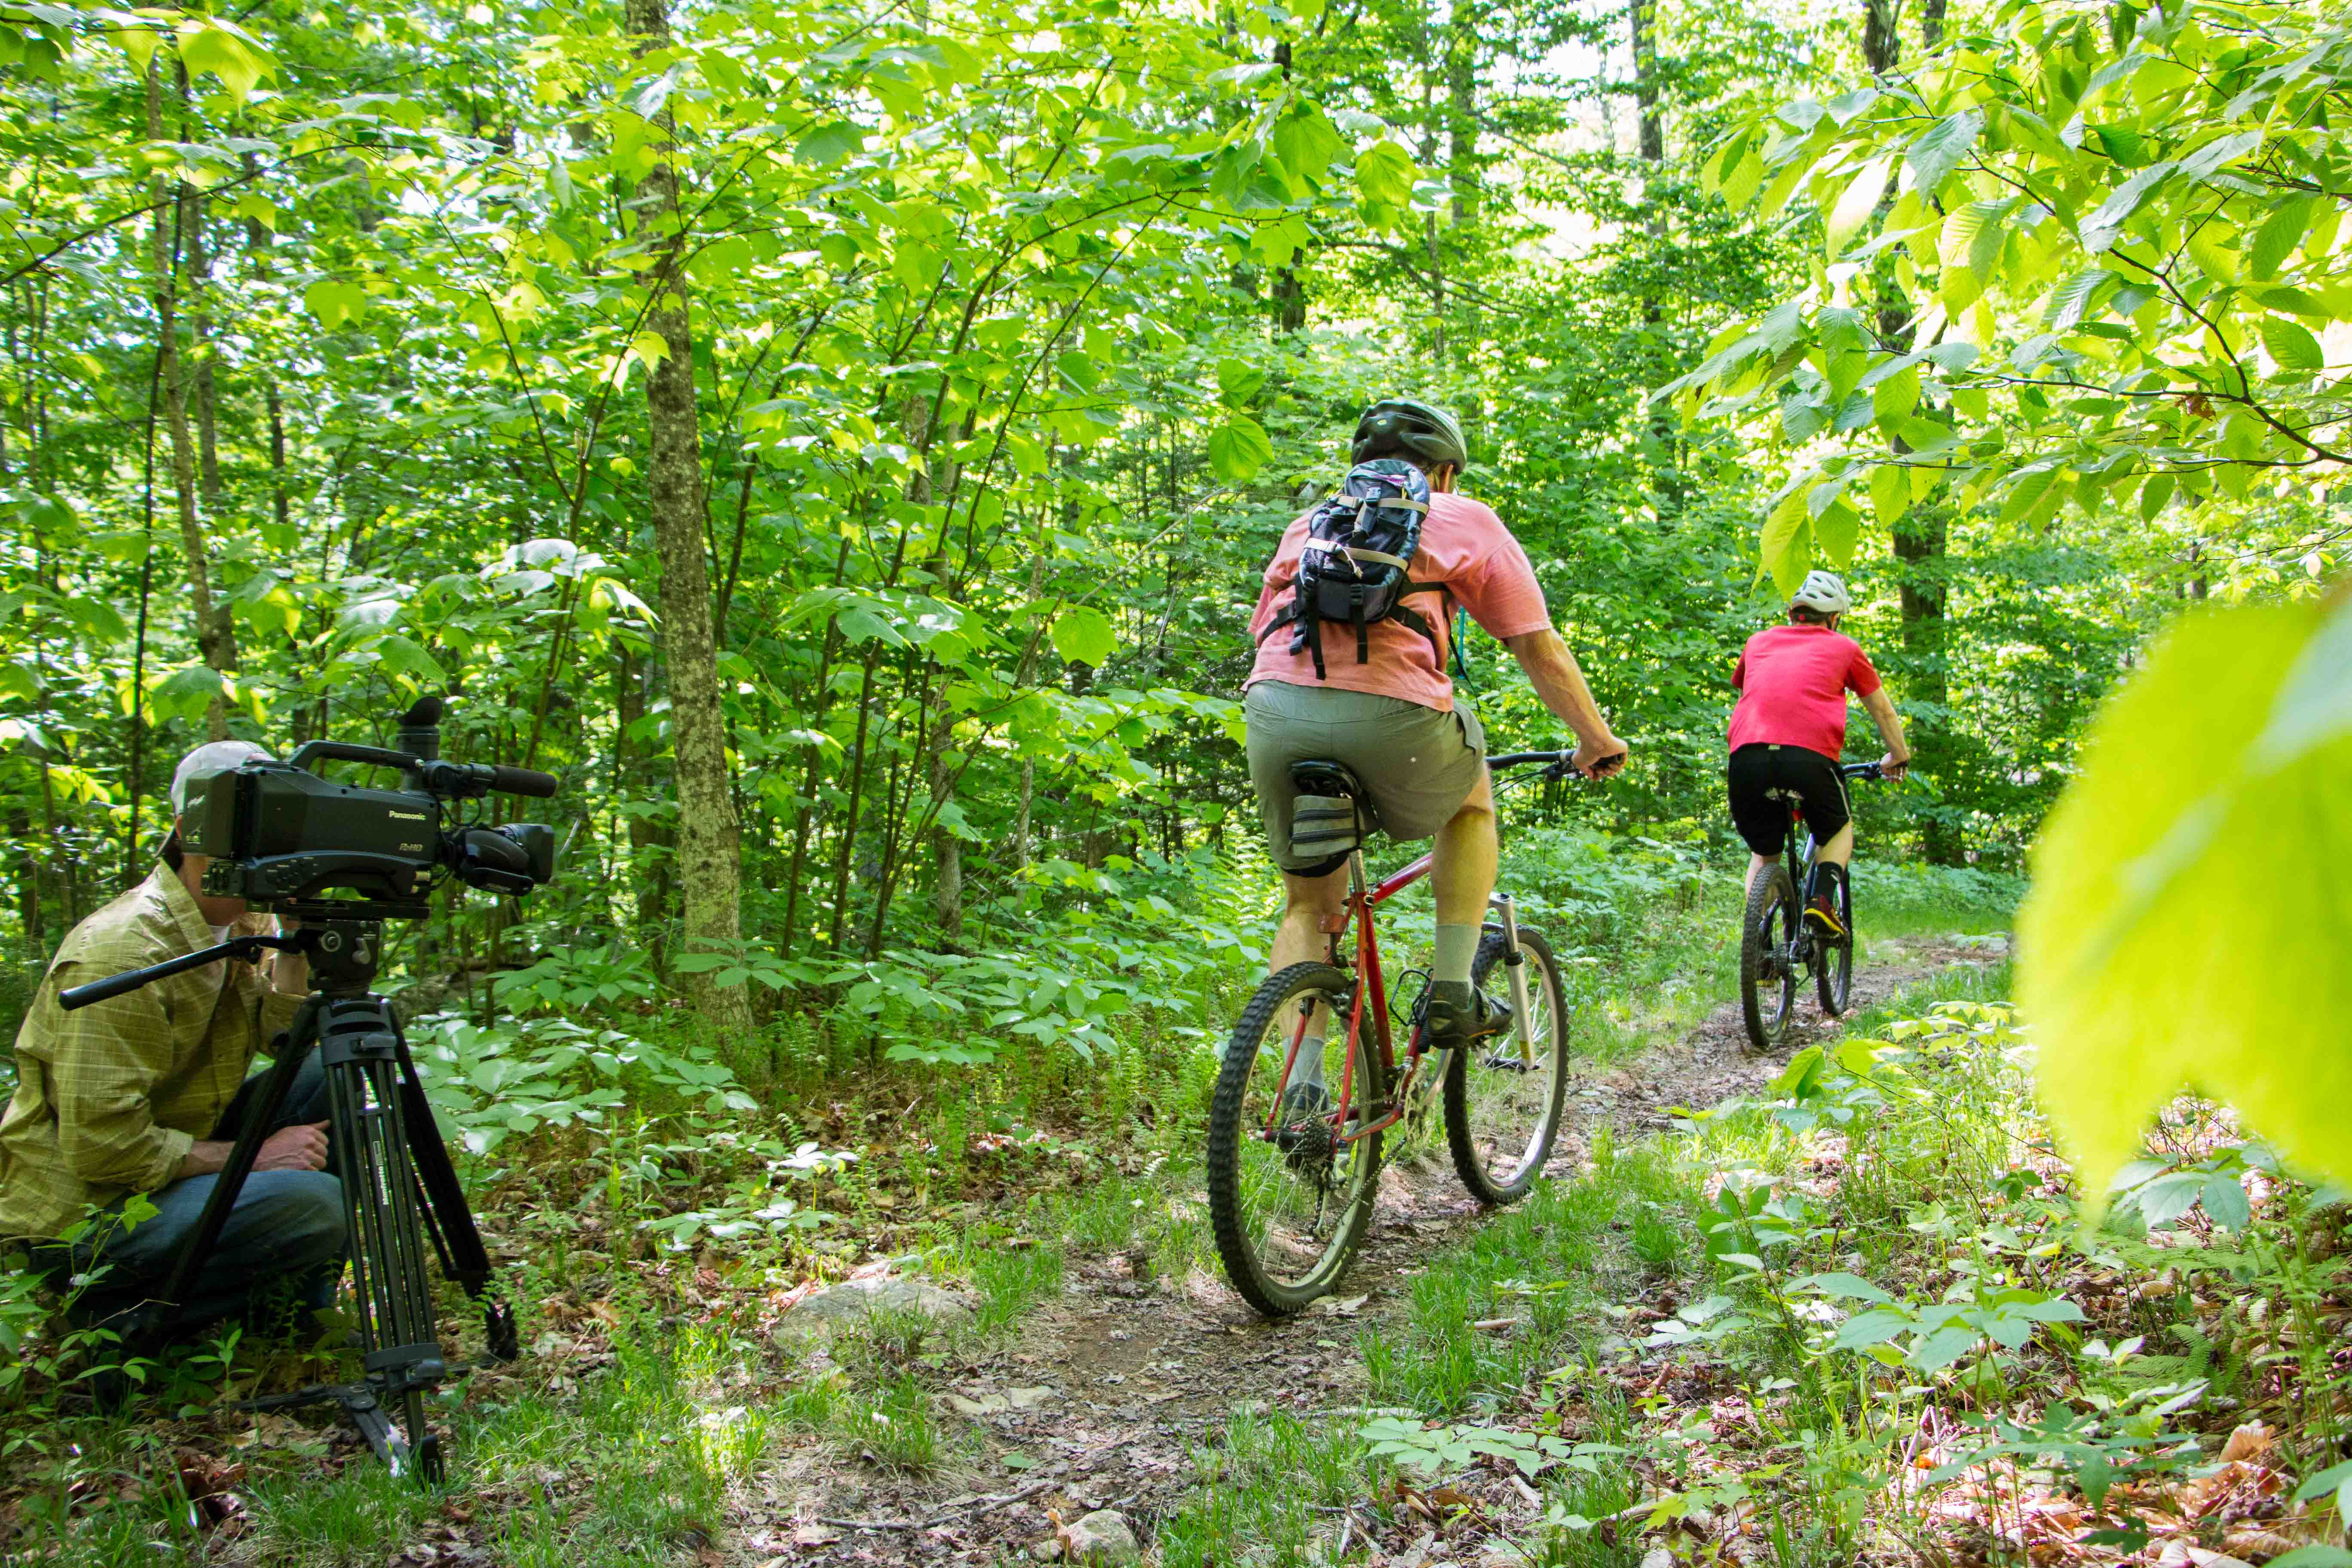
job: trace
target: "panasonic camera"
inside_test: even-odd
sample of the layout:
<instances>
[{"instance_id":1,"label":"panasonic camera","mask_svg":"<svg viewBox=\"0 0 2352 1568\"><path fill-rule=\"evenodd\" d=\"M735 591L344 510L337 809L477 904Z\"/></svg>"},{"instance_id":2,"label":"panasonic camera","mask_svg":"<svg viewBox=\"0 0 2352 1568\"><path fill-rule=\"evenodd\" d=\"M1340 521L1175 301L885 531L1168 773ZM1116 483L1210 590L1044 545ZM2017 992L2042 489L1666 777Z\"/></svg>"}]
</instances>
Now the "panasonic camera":
<instances>
[{"instance_id":1,"label":"panasonic camera","mask_svg":"<svg viewBox=\"0 0 2352 1568\"><path fill-rule=\"evenodd\" d=\"M211 857L203 883L206 894L244 899L252 908L311 920L424 919L431 889L445 874L474 888L516 896L551 881L556 846L553 828L538 823L491 824L464 815L464 805L495 793L542 798L555 795L558 779L527 769L444 762L438 755L442 700L427 696L401 716L394 750L316 739L302 745L285 762L254 761L205 780L184 816L182 845L185 852ZM402 788L383 789L331 781L312 769L315 763L346 761L400 772Z\"/></svg>"}]
</instances>

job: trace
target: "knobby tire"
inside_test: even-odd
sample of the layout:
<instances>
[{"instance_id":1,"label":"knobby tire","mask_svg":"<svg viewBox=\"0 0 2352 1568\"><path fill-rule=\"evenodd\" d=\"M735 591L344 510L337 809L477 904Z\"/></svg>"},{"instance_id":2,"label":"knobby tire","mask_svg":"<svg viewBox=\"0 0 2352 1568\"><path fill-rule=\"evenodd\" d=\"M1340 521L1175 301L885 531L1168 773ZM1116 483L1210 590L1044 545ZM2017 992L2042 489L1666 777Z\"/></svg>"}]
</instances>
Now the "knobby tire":
<instances>
[{"instance_id":1,"label":"knobby tire","mask_svg":"<svg viewBox=\"0 0 2352 1568\"><path fill-rule=\"evenodd\" d=\"M1497 1182L1480 1157L1470 1093L1470 1073L1495 1070L1473 1066L1471 1059L1496 1044L1482 1040L1452 1054L1444 1081L1444 1118L1449 1146L1457 1174L1479 1203L1494 1205L1507 1205L1525 1195L1541 1173L1558 1131L1565 1100L1568 1016L1564 986L1555 954L1540 933L1522 928L1517 936L1529 969L1529 1005L1549 1008L1553 1037L1549 1043L1548 1083L1539 1090L1539 1119L1509 1180ZM1505 936L1499 929L1490 929L1483 939L1474 967L1473 984L1485 991L1492 979L1507 995L1507 981L1493 975L1505 955ZM1530 1021L1519 1020L1506 1043L1517 1040Z\"/></svg>"},{"instance_id":2,"label":"knobby tire","mask_svg":"<svg viewBox=\"0 0 2352 1568\"><path fill-rule=\"evenodd\" d=\"M1846 933L1832 945L1823 945L1817 938L1815 972L1818 999L1825 1014L1832 1017L1843 1016L1851 998L1852 975L1856 939L1852 900L1851 869L1839 878L1839 913Z\"/></svg>"},{"instance_id":3,"label":"knobby tire","mask_svg":"<svg viewBox=\"0 0 2352 1568\"><path fill-rule=\"evenodd\" d=\"M1744 910L1740 956L1740 997L1749 1046L1755 1052L1767 1053L1777 1047L1795 1003L1796 975L1786 970L1775 980L1768 980L1765 972L1769 948L1774 935L1765 925L1776 910L1783 928L1802 916L1796 909L1796 890L1785 868L1776 863L1753 879ZM1768 1014L1758 989L1767 983L1776 987L1778 1006Z\"/></svg>"},{"instance_id":4,"label":"knobby tire","mask_svg":"<svg viewBox=\"0 0 2352 1568\"><path fill-rule=\"evenodd\" d=\"M1263 982L1234 1026L1224 1052L1210 1109L1205 1182L1215 1243L1232 1285L1255 1310L1272 1318L1295 1314L1334 1288L1359 1250L1375 1204L1381 1154L1379 1132L1357 1141L1361 1164L1349 1189L1352 1196L1337 1239L1312 1273L1291 1282L1274 1278L1264 1268L1249 1233L1243 1192L1243 1144L1259 1134L1257 1118L1245 1105L1253 1075L1259 1066L1258 1044L1286 1005L1309 993L1349 994L1356 981L1348 972L1318 962L1290 965ZM1351 1101L1358 1106L1381 1106L1387 1099L1385 1077L1369 1016L1358 1049ZM1345 1033L1345 1014L1336 1009L1328 1026L1335 1036ZM1270 1075L1279 1074L1281 1058L1275 1057L1264 1068Z\"/></svg>"}]
</instances>

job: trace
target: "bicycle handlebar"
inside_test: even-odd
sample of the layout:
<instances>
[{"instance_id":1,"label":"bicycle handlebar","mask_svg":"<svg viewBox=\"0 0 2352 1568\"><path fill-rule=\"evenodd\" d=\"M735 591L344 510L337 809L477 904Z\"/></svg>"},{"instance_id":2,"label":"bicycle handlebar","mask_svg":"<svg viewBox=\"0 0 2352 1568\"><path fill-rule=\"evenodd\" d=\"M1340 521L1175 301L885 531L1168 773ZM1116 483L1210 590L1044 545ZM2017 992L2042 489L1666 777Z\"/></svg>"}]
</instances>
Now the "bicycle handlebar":
<instances>
[{"instance_id":1,"label":"bicycle handlebar","mask_svg":"<svg viewBox=\"0 0 2352 1568\"><path fill-rule=\"evenodd\" d=\"M1879 761L1861 763L1842 765L1839 770L1842 776L1850 779L1883 780L1885 776L1882 764Z\"/></svg>"},{"instance_id":2,"label":"bicycle handlebar","mask_svg":"<svg viewBox=\"0 0 2352 1568\"><path fill-rule=\"evenodd\" d=\"M1544 764L1554 771L1550 777L1586 776L1573 768L1575 749L1515 752L1487 758L1490 773L1525 765ZM1628 753L1622 752L1597 762L1622 761Z\"/></svg>"}]
</instances>

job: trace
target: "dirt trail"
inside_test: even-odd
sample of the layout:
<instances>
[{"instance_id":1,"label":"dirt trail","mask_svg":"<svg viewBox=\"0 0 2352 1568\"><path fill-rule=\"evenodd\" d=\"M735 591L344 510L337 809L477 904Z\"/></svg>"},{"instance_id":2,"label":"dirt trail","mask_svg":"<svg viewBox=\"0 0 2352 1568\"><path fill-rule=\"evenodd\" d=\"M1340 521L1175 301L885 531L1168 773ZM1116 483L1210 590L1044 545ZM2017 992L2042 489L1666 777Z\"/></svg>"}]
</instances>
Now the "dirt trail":
<instances>
[{"instance_id":1,"label":"dirt trail","mask_svg":"<svg viewBox=\"0 0 2352 1568\"><path fill-rule=\"evenodd\" d=\"M1060 1300L1034 1310L1015 1345L950 1390L950 1406L975 1427L947 1472L920 1480L892 1476L869 1463L824 1463L812 1454L777 1477L772 1512L740 1521L751 1563L999 1563L1053 1538L1049 1508L1069 1521L1094 1509L1118 1508L1145 1543L1194 1481L1193 1454L1243 1402L1302 1411L1348 1405L1362 1394L1359 1327L1405 1313L1414 1278L1431 1256L1479 1220L1445 1160L1440 1138L1435 1154L1384 1169L1381 1208L1341 1293L1293 1320L1262 1321L1215 1275L1144 1281L1129 1256L1073 1258ZM1621 1143L1668 1126L1670 1107L1703 1107L1761 1087L1803 1045L1838 1033L1807 996L1781 1053L1749 1057L1737 1003L1723 1006L1682 1037L1570 1085L1570 1111L1547 1173L1564 1179L1582 1169L1592 1133L1605 1125ZM1854 1009L1866 1007L1948 966L1999 961L1982 946L1916 940L1880 942L1854 977Z\"/></svg>"}]
</instances>

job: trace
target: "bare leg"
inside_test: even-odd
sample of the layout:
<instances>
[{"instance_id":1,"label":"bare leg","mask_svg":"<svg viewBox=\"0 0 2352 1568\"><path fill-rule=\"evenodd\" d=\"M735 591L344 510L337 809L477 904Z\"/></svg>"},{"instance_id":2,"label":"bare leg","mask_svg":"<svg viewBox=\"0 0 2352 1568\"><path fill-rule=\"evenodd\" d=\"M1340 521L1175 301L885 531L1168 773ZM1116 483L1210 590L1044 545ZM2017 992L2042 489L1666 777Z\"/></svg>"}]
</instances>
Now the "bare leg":
<instances>
[{"instance_id":1,"label":"bare leg","mask_svg":"<svg viewBox=\"0 0 2352 1568\"><path fill-rule=\"evenodd\" d=\"M1482 770L1475 788L1456 813L1435 836L1432 880L1438 924L1482 925L1498 873L1499 843L1490 776Z\"/></svg>"},{"instance_id":2,"label":"bare leg","mask_svg":"<svg viewBox=\"0 0 2352 1568\"><path fill-rule=\"evenodd\" d=\"M1328 954L1328 940L1319 928L1325 917L1339 914L1345 906L1348 873L1345 866L1320 878L1284 875L1286 907L1270 950L1268 973L1276 973L1296 963L1323 961Z\"/></svg>"},{"instance_id":3,"label":"bare leg","mask_svg":"<svg viewBox=\"0 0 2352 1568\"><path fill-rule=\"evenodd\" d=\"M1759 876L1768 874L1770 868L1778 863L1779 857L1751 853L1751 860L1745 878L1744 889L1752 890L1753 883Z\"/></svg>"},{"instance_id":4,"label":"bare leg","mask_svg":"<svg viewBox=\"0 0 2352 1568\"><path fill-rule=\"evenodd\" d=\"M1850 862L1854 844L1853 826L1850 820L1831 840L1816 848L1816 862L1847 866Z\"/></svg>"}]
</instances>

